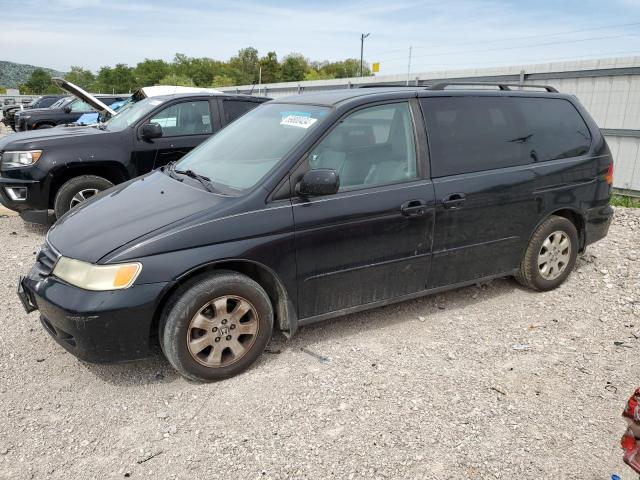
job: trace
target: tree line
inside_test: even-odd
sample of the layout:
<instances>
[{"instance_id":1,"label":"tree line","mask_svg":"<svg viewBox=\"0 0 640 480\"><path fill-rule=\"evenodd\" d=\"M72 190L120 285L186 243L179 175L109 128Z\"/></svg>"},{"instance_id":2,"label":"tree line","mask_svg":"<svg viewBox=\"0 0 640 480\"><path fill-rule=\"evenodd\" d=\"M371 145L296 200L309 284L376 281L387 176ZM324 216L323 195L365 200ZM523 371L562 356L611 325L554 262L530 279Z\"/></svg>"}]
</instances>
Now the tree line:
<instances>
[{"instance_id":1,"label":"tree line","mask_svg":"<svg viewBox=\"0 0 640 480\"><path fill-rule=\"evenodd\" d=\"M64 78L88 91L96 93L122 93L131 92L141 87L156 85L171 85L209 87L217 87L268 83L355 77L360 75L360 61L353 58L335 62L323 61L312 61L298 53L292 53L279 60L275 52L269 52L260 58L257 49L250 47L239 50L237 54L225 62L205 57L191 57L177 52L171 62L159 59L146 59L132 67L121 63L114 66L102 66L95 75L92 71L74 65ZM32 94L55 93L60 91L51 82L51 75L43 69L36 69L27 82L19 87L22 94ZM366 63L363 67L363 76L371 76L371 71Z\"/></svg>"}]
</instances>

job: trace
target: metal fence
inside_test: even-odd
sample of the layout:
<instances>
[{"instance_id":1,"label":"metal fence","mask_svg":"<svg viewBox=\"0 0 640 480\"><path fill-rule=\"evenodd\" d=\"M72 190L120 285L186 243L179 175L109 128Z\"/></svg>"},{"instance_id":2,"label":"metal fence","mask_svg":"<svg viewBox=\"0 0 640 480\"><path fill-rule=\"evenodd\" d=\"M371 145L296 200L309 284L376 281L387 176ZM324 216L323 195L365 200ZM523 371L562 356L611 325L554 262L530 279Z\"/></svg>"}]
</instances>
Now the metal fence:
<instances>
[{"instance_id":1,"label":"metal fence","mask_svg":"<svg viewBox=\"0 0 640 480\"><path fill-rule=\"evenodd\" d=\"M629 57L553 63L534 65L420 73L409 76L401 75L269 84L253 86L249 85L221 88L222 91L244 93L250 92L273 97L279 97L329 89L354 88L362 84L394 84L427 85L445 81L468 81L550 85L562 92L576 95L593 116L605 135L613 153L615 170L614 185L618 190L640 196L640 57Z\"/></svg>"}]
</instances>

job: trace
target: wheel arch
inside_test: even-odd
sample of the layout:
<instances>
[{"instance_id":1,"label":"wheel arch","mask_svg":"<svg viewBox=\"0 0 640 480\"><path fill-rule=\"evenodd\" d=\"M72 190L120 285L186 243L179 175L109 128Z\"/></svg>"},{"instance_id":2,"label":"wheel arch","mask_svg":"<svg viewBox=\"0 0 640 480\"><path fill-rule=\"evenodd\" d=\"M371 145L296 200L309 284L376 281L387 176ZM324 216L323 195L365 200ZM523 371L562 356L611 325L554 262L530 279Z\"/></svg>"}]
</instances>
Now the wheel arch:
<instances>
[{"instance_id":1,"label":"wheel arch","mask_svg":"<svg viewBox=\"0 0 640 480\"><path fill-rule=\"evenodd\" d=\"M150 329L150 337L157 335L161 317L168 302L181 285L198 275L223 270L228 270L243 274L255 281L265 290L272 304L275 318L274 325L281 331L293 334L297 327L296 316L287 291L282 282L273 270L258 262L242 259L231 259L207 263L194 268L182 274L172 286L163 293L162 297L158 303Z\"/></svg>"},{"instance_id":2,"label":"wheel arch","mask_svg":"<svg viewBox=\"0 0 640 480\"><path fill-rule=\"evenodd\" d=\"M49 189L49 205L52 209L57 192L62 185L73 178L84 175L93 175L105 178L114 184L122 183L130 178L125 167L120 163L113 161L88 163L78 165L70 165L59 168L53 172Z\"/></svg>"},{"instance_id":3,"label":"wheel arch","mask_svg":"<svg viewBox=\"0 0 640 480\"><path fill-rule=\"evenodd\" d=\"M575 208L569 207L563 207L549 212L543 217L540 220L536 225L530 234L527 244L531 241L531 239L541 224L553 215L565 218L573 223L578 234L579 246L579 252L583 252L586 245L586 237L585 235L586 231L584 214Z\"/></svg>"}]
</instances>

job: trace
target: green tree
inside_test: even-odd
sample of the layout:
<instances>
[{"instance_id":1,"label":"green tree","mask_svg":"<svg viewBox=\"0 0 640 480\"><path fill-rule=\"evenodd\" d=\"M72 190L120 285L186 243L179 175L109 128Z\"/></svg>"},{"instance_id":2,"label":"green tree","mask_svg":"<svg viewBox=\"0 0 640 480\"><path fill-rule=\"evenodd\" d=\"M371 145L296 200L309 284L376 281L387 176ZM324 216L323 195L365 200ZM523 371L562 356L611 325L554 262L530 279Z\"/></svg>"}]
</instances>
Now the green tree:
<instances>
[{"instance_id":1,"label":"green tree","mask_svg":"<svg viewBox=\"0 0 640 480\"><path fill-rule=\"evenodd\" d=\"M317 70L312 68L305 73L304 80L319 80L330 79L335 78L328 73L322 70Z\"/></svg>"},{"instance_id":2,"label":"green tree","mask_svg":"<svg viewBox=\"0 0 640 480\"><path fill-rule=\"evenodd\" d=\"M214 88L219 87L233 86L236 85L234 78L226 75L216 75L213 79L212 85L210 86Z\"/></svg>"},{"instance_id":3,"label":"green tree","mask_svg":"<svg viewBox=\"0 0 640 480\"><path fill-rule=\"evenodd\" d=\"M100 93L127 93L136 90L139 86L134 74L134 69L124 64L118 64L114 67L102 67L99 71L96 81L96 85Z\"/></svg>"},{"instance_id":4,"label":"green tree","mask_svg":"<svg viewBox=\"0 0 640 480\"><path fill-rule=\"evenodd\" d=\"M271 51L267 53L267 55L261 58L259 62L259 65L261 69L261 79L262 83L274 83L280 81L281 77L281 67L278 61L276 52Z\"/></svg>"},{"instance_id":5,"label":"green tree","mask_svg":"<svg viewBox=\"0 0 640 480\"><path fill-rule=\"evenodd\" d=\"M68 81L84 89L89 91L94 88L95 80L95 75L91 71L78 66L71 66L71 70L66 74L64 78Z\"/></svg>"},{"instance_id":6,"label":"green tree","mask_svg":"<svg viewBox=\"0 0 640 480\"><path fill-rule=\"evenodd\" d=\"M161 79L159 83L161 85L183 86L187 86L191 87L195 86L193 80L189 77L185 75L180 75L173 73Z\"/></svg>"},{"instance_id":7,"label":"green tree","mask_svg":"<svg viewBox=\"0 0 640 480\"><path fill-rule=\"evenodd\" d=\"M171 66L166 61L159 59L149 59L145 58L144 62L139 62L134 69L134 75L137 83L141 86L151 86L156 85L165 77L171 73Z\"/></svg>"},{"instance_id":8,"label":"green tree","mask_svg":"<svg viewBox=\"0 0 640 480\"><path fill-rule=\"evenodd\" d=\"M233 57L229 60L229 64L237 73L237 80L239 84L248 84L257 83L258 79L259 65L258 51L252 47L248 47L238 51L237 56Z\"/></svg>"},{"instance_id":9,"label":"green tree","mask_svg":"<svg viewBox=\"0 0 640 480\"><path fill-rule=\"evenodd\" d=\"M303 55L296 53L292 53L285 57L281 65L282 81L300 81L304 79L306 73L309 68L309 62Z\"/></svg>"},{"instance_id":10,"label":"green tree","mask_svg":"<svg viewBox=\"0 0 640 480\"><path fill-rule=\"evenodd\" d=\"M28 81L24 84L20 86L20 91L26 94L38 95L48 93L53 93L61 91L51 82L51 75L44 70L38 68L33 71Z\"/></svg>"}]
</instances>

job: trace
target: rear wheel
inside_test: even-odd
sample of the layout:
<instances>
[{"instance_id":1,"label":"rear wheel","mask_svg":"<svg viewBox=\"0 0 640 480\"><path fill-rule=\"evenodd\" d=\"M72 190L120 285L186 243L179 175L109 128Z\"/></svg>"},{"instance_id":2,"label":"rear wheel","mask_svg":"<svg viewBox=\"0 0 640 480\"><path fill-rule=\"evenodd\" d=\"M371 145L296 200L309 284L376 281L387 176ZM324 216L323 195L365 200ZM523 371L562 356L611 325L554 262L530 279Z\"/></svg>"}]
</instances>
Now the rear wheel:
<instances>
[{"instance_id":1,"label":"rear wheel","mask_svg":"<svg viewBox=\"0 0 640 480\"><path fill-rule=\"evenodd\" d=\"M551 216L539 226L530 241L526 250L516 277L521 284L535 290L544 291L553 289L560 285L569 276L575 265L579 246L577 230L571 221L563 217Z\"/></svg>"},{"instance_id":2,"label":"rear wheel","mask_svg":"<svg viewBox=\"0 0 640 480\"><path fill-rule=\"evenodd\" d=\"M47 124L37 124L34 129L42 129L53 128L54 126L55 125Z\"/></svg>"},{"instance_id":3,"label":"rear wheel","mask_svg":"<svg viewBox=\"0 0 640 480\"><path fill-rule=\"evenodd\" d=\"M173 367L185 377L200 381L214 381L234 376L249 367L260 355L269 341L273 327L273 311L269 297L259 284L247 277L236 272L221 271L197 277L180 288L166 307L160 326L159 334L162 350Z\"/></svg>"},{"instance_id":4,"label":"rear wheel","mask_svg":"<svg viewBox=\"0 0 640 480\"><path fill-rule=\"evenodd\" d=\"M84 175L70 179L61 186L56 195L54 203L54 209L56 218L61 218L64 214L84 201L113 186L113 183L102 177L91 175Z\"/></svg>"}]
</instances>

